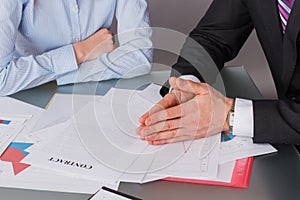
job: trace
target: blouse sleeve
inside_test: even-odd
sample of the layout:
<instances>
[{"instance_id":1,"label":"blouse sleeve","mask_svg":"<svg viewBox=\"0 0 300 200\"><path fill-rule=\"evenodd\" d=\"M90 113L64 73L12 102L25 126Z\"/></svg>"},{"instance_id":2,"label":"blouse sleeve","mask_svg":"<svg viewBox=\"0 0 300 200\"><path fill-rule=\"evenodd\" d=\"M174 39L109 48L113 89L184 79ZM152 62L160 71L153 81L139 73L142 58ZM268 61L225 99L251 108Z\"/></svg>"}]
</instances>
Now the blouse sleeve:
<instances>
[{"instance_id":1,"label":"blouse sleeve","mask_svg":"<svg viewBox=\"0 0 300 200\"><path fill-rule=\"evenodd\" d=\"M22 18L23 0L2 0L0 6L0 96L8 95L19 91L25 89L31 88L44 83L48 82L75 70L78 69L74 52L72 45L67 45L44 53L40 55L31 55L24 57L18 56L15 47L15 43L17 38L18 30Z\"/></svg>"}]
</instances>

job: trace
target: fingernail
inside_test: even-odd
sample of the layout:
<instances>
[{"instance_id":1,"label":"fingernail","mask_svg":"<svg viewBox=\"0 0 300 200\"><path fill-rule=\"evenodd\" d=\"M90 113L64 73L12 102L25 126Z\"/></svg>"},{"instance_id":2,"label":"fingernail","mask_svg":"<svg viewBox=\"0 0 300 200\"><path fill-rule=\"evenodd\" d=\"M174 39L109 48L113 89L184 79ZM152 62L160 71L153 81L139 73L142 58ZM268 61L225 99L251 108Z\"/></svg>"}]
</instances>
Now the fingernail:
<instances>
[{"instance_id":1,"label":"fingernail","mask_svg":"<svg viewBox=\"0 0 300 200\"><path fill-rule=\"evenodd\" d=\"M150 125L151 124L151 120L148 118L145 123L146 125Z\"/></svg>"},{"instance_id":2,"label":"fingernail","mask_svg":"<svg viewBox=\"0 0 300 200\"><path fill-rule=\"evenodd\" d=\"M139 121L142 125L144 123L144 119L145 118L141 117L140 116Z\"/></svg>"}]
</instances>

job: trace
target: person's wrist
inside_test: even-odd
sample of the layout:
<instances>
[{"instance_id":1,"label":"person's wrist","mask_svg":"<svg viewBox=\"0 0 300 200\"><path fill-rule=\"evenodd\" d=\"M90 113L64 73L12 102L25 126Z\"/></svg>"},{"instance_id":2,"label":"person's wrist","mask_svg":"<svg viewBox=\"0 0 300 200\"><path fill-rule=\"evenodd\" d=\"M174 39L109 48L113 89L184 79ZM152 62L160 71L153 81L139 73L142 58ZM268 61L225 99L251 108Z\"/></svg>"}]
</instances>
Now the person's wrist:
<instances>
[{"instance_id":1,"label":"person's wrist","mask_svg":"<svg viewBox=\"0 0 300 200\"><path fill-rule=\"evenodd\" d=\"M84 62L85 57L85 53L82 42L79 42L75 43L72 45L75 53L77 64L80 64Z\"/></svg>"}]
</instances>

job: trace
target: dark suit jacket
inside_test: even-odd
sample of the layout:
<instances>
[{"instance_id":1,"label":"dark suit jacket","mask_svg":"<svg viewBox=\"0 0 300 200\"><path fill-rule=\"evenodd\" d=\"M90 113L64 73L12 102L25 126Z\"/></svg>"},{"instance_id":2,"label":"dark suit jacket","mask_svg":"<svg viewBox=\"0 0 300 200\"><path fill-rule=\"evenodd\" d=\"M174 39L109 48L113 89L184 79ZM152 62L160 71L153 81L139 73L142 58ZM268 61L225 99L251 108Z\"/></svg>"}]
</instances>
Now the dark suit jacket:
<instances>
[{"instance_id":1,"label":"dark suit jacket","mask_svg":"<svg viewBox=\"0 0 300 200\"><path fill-rule=\"evenodd\" d=\"M299 34L300 24L300 0L296 0L292 12L290 16L285 34L282 32L277 4L277 0L214 0L204 17L190 34L191 38L201 44L208 53L216 65L220 69L223 67L225 62L232 60L237 54L254 28L256 31L271 70L280 100L253 100L254 112L254 142L283 143L300 144L300 42ZM206 78L201 76L201 62L198 67L186 60L183 54L190 54L197 51L194 46L187 39L177 63L173 67L172 72L172 76L177 76L187 74L192 74L204 81ZM164 94L168 91L162 88L161 92Z\"/></svg>"}]
</instances>

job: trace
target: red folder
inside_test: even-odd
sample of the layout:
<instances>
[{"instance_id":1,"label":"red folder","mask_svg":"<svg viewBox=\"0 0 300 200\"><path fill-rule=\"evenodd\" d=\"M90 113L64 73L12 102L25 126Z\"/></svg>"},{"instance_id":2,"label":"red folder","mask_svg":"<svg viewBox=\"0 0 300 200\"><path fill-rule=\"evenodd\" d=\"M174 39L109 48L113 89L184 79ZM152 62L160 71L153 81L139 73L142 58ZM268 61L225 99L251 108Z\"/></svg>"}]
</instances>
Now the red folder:
<instances>
[{"instance_id":1,"label":"red folder","mask_svg":"<svg viewBox=\"0 0 300 200\"><path fill-rule=\"evenodd\" d=\"M200 184L216 185L225 186L236 187L243 188L247 188L248 186L249 180L250 178L253 161L253 157L247 157L249 158L240 159L236 161L233 173L231 180L231 182L227 183L228 182L212 181L202 180L190 179L174 178L170 177L162 180L171 181L182 182Z\"/></svg>"}]
</instances>

